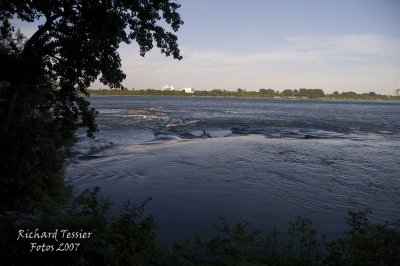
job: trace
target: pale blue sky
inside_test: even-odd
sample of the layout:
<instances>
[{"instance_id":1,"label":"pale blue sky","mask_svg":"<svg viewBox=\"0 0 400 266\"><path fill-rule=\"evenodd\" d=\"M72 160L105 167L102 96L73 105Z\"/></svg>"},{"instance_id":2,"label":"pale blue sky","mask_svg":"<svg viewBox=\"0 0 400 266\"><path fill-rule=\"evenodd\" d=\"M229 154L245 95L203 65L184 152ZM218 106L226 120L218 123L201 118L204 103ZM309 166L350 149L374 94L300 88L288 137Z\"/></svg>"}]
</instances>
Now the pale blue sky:
<instances>
[{"instance_id":1,"label":"pale blue sky","mask_svg":"<svg viewBox=\"0 0 400 266\"><path fill-rule=\"evenodd\" d=\"M400 0L224 0L180 0L181 6L180 13L185 23L178 33L180 47L184 60L178 61L165 57L155 49L143 58L139 57L137 46L123 46L120 51L123 59L123 68L127 75L124 85L130 88L142 89L151 88L158 89L165 84L174 84L176 88L189 86L198 89L212 89L216 88L236 90L238 87L250 90L257 90L261 88L283 89L310 88L320 88L330 93L334 90L364 92L374 91L388 95L393 89L394 78L400 78Z\"/></svg>"},{"instance_id":2,"label":"pale blue sky","mask_svg":"<svg viewBox=\"0 0 400 266\"><path fill-rule=\"evenodd\" d=\"M173 84L176 88L191 87L198 89L220 89L235 90L239 88L250 90L265 88L277 89L320 88L326 92L341 91L369 92L374 91L384 94L391 94L395 78L400 79L400 0L213 0L179 0L182 6L179 11L185 23L177 34L183 60L179 61L164 57L156 47L144 57L140 57L137 44L121 45L122 67L127 76L123 84L130 89L159 89L166 84ZM36 29L36 25L23 25L23 31L28 37ZM105 87L97 82L91 88Z\"/></svg>"}]
</instances>

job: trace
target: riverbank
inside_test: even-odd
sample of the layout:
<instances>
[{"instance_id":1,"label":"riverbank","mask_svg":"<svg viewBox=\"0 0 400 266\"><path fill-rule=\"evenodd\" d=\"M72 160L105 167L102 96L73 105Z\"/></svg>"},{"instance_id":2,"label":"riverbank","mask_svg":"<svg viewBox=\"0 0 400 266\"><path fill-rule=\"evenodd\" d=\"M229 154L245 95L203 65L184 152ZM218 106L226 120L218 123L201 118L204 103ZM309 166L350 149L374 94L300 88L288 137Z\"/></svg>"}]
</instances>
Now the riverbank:
<instances>
[{"instance_id":1,"label":"riverbank","mask_svg":"<svg viewBox=\"0 0 400 266\"><path fill-rule=\"evenodd\" d=\"M344 92L340 93L326 94L321 90L316 91L314 90L306 90L300 93L299 91L286 90L282 92L276 91L247 91L227 91L223 90L201 91L196 91L193 93L186 93L183 91L166 91L147 89L149 90L132 90L103 89L99 90L89 90L90 95L95 96L171 96L194 97L216 97L239 98L272 98L295 99L302 99L309 100L307 99L320 100L386 100L384 101L393 100L400 100L400 96L380 95L372 92L368 93L359 94L352 92Z\"/></svg>"}]
</instances>

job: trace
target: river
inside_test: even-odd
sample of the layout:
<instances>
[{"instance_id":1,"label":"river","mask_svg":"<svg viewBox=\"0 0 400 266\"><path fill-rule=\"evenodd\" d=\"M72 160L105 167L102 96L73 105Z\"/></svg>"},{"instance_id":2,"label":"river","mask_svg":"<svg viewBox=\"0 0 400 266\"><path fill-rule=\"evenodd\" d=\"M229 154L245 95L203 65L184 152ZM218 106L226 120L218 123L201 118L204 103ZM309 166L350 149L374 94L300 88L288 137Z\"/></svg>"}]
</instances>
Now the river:
<instances>
[{"instance_id":1,"label":"river","mask_svg":"<svg viewBox=\"0 0 400 266\"><path fill-rule=\"evenodd\" d=\"M207 238L215 234L214 226L219 215L225 217L231 222L249 222L251 229L258 229L268 233L274 226L285 233L289 220L299 216L313 220L314 227L331 238L339 237L346 228L345 217L348 211L369 208L373 211L371 218L374 222L392 221L400 218L400 103L393 101L343 101L243 98L193 97L90 97L90 102L99 112L97 120L100 131L95 140L88 140L83 131L79 132L74 154L67 165L65 179L78 192L89 187L100 186L104 195L110 196L116 210L125 201L137 202L149 197L153 198L146 206L146 212L153 215L159 227L158 242L166 244L192 238L196 232Z\"/></svg>"}]
</instances>

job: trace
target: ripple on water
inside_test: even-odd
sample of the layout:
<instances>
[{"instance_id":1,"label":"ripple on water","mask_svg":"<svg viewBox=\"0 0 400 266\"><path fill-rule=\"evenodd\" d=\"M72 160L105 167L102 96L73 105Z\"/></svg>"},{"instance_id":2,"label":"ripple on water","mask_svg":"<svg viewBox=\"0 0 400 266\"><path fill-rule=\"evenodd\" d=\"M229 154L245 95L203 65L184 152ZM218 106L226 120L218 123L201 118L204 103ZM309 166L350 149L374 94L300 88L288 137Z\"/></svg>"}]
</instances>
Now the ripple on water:
<instances>
[{"instance_id":1,"label":"ripple on water","mask_svg":"<svg viewBox=\"0 0 400 266\"><path fill-rule=\"evenodd\" d=\"M251 223L264 224L266 229L272 227L286 215L301 216L313 219L316 224L322 225L325 219L345 216L348 210L372 207L375 212L375 219L390 220L395 217L400 217L400 185L396 173L400 172L399 164L395 163L398 153L399 144L388 144L382 139L358 141L347 139L318 139L266 138L260 135L252 135L184 140L175 136L158 136L154 142L113 147L98 152L89 160L82 160L68 167L66 178L70 183L85 186L102 185L104 193L111 193L111 198L123 201L132 197L137 198L154 197L149 207L149 211L155 211L155 217L159 219L161 234L168 234L162 229L171 226L166 223L170 214L181 216L183 222L188 220L183 216L191 210L196 209L196 214L191 218L213 225L215 216L209 213L224 215L228 217L248 217ZM175 224L183 230L193 230L183 223ZM338 226L334 230L342 231L343 227Z\"/></svg>"}]
</instances>

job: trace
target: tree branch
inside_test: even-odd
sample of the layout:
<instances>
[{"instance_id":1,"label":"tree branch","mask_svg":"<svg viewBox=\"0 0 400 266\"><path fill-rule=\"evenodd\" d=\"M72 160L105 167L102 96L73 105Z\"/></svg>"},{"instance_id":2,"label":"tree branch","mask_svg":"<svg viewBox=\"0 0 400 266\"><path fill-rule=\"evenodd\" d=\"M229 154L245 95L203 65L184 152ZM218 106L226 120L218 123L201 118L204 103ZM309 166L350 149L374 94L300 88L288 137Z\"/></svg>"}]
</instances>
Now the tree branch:
<instances>
[{"instance_id":1,"label":"tree branch","mask_svg":"<svg viewBox=\"0 0 400 266\"><path fill-rule=\"evenodd\" d=\"M55 14L52 16L46 16L47 19L46 20L45 24L36 31L26 43L23 51L23 55L28 54L31 52L33 47L44 33L51 29L52 24L54 21L62 16L62 14Z\"/></svg>"}]
</instances>

